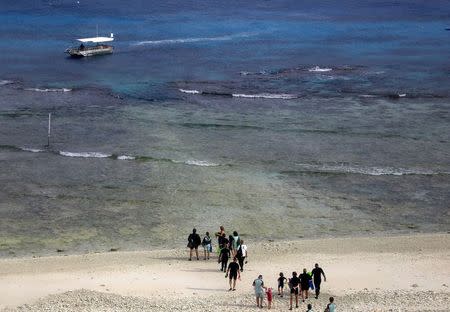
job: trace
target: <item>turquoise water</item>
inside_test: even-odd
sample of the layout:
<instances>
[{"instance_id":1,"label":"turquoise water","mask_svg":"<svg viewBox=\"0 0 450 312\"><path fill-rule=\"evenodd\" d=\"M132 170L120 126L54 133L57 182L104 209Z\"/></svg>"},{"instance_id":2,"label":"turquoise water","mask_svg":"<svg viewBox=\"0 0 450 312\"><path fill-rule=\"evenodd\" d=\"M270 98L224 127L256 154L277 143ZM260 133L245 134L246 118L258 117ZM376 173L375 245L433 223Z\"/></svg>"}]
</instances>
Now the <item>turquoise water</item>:
<instances>
[{"instance_id":1,"label":"turquoise water","mask_svg":"<svg viewBox=\"0 0 450 312\"><path fill-rule=\"evenodd\" d=\"M317 4L308 1L252 2L169 1L95 2L47 1L35 2L1 3L0 56L0 255L5 256L53 253L57 248L72 253L107 250L111 248L132 249L184 246L185 235L195 226L201 231L211 231L223 224L250 239L288 239L342 235L449 231L450 138L449 79L448 3L443 1L415 4L405 2L353 1ZM62 54L74 38L94 36L97 24L102 35L115 32L115 54L75 61ZM53 114L51 146L47 149L47 113Z\"/></svg>"}]
</instances>

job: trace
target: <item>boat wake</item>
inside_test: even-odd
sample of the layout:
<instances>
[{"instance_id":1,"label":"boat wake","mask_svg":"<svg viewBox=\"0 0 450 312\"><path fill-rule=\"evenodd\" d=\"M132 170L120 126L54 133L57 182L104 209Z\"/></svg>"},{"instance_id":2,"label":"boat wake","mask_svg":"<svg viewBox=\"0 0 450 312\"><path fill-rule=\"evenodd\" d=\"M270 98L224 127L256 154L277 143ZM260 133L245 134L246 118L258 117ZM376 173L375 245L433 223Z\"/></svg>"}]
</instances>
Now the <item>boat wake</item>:
<instances>
[{"instance_id":1,"label":"boat wake","mask_svg":"<svg viewBox=\"0 0 450 312\"><path fill-rule=\"evenodd\" d=\"M245 32L241 33L234 34L214 37L202 37L184 38L168 39L158 40L140 41L134 44L135 46L150 45L162 45L173 44L194 43L198 42L217 41L226 41L240 38L244 38L253 36L258 33Z\"/></svg>"},{"instance_id":2,"label":"boat wake","mask_svg":"<svg viewBox=\"0 0 450 312\"><path fill-rule=\"evenodd\" d=\"M28 91L43 92L69 92L73 90L69 88L25 88L24 90Z\"/></svg>"}]
</instances>

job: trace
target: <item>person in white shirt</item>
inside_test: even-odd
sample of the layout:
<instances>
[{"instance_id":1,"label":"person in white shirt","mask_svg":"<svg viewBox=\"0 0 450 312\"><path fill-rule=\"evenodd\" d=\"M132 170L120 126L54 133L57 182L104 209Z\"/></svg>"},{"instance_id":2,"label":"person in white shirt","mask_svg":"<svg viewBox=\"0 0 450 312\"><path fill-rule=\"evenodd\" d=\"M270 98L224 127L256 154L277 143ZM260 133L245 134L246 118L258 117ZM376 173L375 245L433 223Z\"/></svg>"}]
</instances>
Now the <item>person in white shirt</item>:
<instances>
[{"instance_id":1,"label":"person in white shirt","mask_svg":"<svg viewBox=\"0 0 450 312\"><path fill-rule=\"evenodd\" d=\"M240 240L240 244L237 249L237 256L239 263L240 267L240 271L242 272L244 267L244 263L246 263L245 259L248 257L247 246L245 245L243 240Z\"/></svg>"}]
</instances>

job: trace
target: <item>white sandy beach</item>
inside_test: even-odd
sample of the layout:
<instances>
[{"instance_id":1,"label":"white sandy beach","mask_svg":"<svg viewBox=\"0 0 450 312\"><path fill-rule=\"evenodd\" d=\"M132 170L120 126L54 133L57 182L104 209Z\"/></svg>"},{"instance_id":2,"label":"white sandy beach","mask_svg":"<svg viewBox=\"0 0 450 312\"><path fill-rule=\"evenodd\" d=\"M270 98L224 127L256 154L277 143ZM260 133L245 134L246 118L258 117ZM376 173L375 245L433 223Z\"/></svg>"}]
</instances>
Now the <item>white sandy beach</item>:
<instances>
[{"instance_id":1,"label":"white sandy beach","mask_svg":"<svg viewBox=\"0 0 450 312\"><path fill-rule=\"evenodd\" d=\"M181 310L192 311L251 311L256 309L253 297L252 281L261 273L264 277L266 286L276 288L276 279L280 270L288 276L294 270L299 272L305 267L310 271L315 262L319 263L327 275L327 282L322 282L322 294L318 301L313 298L306 301L312 303L315 311L323 311L329 296L335 296L339 311L450 311L450 234L421 234L408 236L359 238L343 238L255 243L248 241L249 251L248 263L235 292L228 292L227 280L219 270L216 259L187 262L188 255L186 249L154 251L97 253L93 254L0 260L0 309L7 311L13 310L26 311L140 311L144 310L161 311ZM288 310L288 297L275 298L273 311ZM307 310L304 302L298 310Z\"/></svg>"}]
</instances>

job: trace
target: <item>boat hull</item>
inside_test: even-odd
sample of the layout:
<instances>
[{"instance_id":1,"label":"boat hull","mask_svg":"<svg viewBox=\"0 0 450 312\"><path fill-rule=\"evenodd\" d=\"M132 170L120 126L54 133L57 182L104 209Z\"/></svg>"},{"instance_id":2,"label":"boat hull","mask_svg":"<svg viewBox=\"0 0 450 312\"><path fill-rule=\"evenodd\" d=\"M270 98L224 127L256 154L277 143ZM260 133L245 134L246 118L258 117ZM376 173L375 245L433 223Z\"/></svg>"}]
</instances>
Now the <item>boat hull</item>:
<instances>
[{"instance_id":1,"label":"boat hull","mask_svg":"<svg viewBox=\"0 0 450 312\"><path fill-rule=\"evenodd\" d=\"M108 46L104 45L102 46L96 46L96 47L80 49L81 48L71 48L66 50L66 54L67 52L71 57L78 58L94 56L110 54L112 54L114 49L112 46Z\"/></svg>"}]
</instances>

